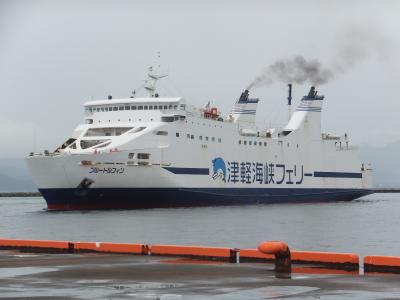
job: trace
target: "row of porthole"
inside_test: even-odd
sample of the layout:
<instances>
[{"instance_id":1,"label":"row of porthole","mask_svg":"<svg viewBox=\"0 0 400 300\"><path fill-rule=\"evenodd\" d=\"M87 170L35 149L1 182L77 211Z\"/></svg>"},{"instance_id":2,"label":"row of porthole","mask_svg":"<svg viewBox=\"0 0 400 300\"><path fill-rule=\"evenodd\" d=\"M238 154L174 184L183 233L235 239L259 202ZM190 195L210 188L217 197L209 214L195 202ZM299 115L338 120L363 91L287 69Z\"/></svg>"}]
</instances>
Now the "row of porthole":
<instances>
[{"instance_id":1,"label":"row of porthole","mask_svg":"<svg viewBox=\"0 0 400 300\"><path fill-rule=\"evenodd\" d=\"M257 143L257 141L253 141L255 142L251 141L243 140L243 144L241 139L240 141L239 139L238 144L241 145L248 145L252 146L250 145L258 146L256 145L263 146L264 144L265 148L267 146L267 142L261 142L261 141Z\"/></svg>"},{"instance_id":2,"label":"row of porthole","mask_svg":"<svg viewBox=\"0 0 400 300\"><path fill-rule=\"evenodd\" d=\"M203 138L204 137L200 135L199 137L198 135L199 140L201 141L205 140L203 141L208 141L215 142L217 140L219 144L220 142L221 144L222 140L221 138L217 138L217 139L214 137L208 138L210 137L206 136ZM196 137L192 134L188 134L186 135L187 139L189 139L194 140L195 138ZM178 131L176 134L176 137L180 137L180 133Z\"/></svg>"},{"instance_id":3,"label":"row of porthole","mask_svg":"<svg viewBox=\"0 0 400 300\"><path fill-rule=\"evenodd\" d=\"M266 147L267 146L267 142L263 142L259 141L260 142L254 141L249 141L243 140L243 143L242 140L239 140L238 143L240 145L245 145L264 146ZM287 147L291 146L289 145L291 144L287 143ZM296 147L299 148L299 144L297 144Z\"/></svg>"},{"instance_id":4,"label":"row of porthole","mask_svg":"<svg viewBox=\"0 0 400 300\"><path fill-rule=\"evenodd\" d=\"M191 123L193 124L191 125L195 125L195 123L193 120ZM206 126L206 123L202 123L203 126ZM215 124L214 123L214 127L217 128L217 125ZM222 128L222 125L219 125L219 128ZM209 122L208 126L211 127L211 125ZM200 125L199 121L198 123L197 121L197 125ZM185 122L188 123L188 121Z\"/></svg>"}]
</instances>

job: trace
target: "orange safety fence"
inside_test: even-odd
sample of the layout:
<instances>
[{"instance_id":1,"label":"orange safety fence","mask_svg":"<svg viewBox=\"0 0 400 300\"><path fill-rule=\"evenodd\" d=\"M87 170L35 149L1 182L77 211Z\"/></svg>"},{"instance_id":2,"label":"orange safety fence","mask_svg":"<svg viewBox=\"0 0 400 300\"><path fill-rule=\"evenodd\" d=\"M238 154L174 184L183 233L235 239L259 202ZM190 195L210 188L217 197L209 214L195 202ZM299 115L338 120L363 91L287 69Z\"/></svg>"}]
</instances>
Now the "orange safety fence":
<instances>
[{"instance_id":1,"label":"orange safety fence","mask_svg":"<svg viewBox=\"0 0 400 300\"><path fill-rule=\"evenodd\" d=\"M398 256L365 256L364 259L364 264L380 266L400 267L400 257Z\"/></svg>"},{"instance_id":2,"label":"orange safety fence","mask_svg":"<svg viewBox=\"0 0 400 300\"><path fill-rule=\"evenodd\" d=\"M12 247L19 248L33 248L54 249L69 249L69 242L67 241L61 241L39 240L27 240L5 239L0 239L0 247L7 248L7 247L12 248Z\"/></svg>"},{"instance_id":3,"label":"orange safety fence","mask_svg":"<svg viewBox=\"0 0 400 300\"><path fill-rule=\"evenodd\" d=\"M72 242L64 241L32 240L0 239L0 248L12 248L16 249L23 248L59 249L81 252L87 251L117 253L150 254L155 255L178 256L182 256L204 258L220 258L234 260L238 251L242 261L274 261L275 258L273 254L264 254L256 249L236 249L221 247L186 246L172 245L162 245L158 244L150 246L143 244L113 243L99 242ZM352 253L318 252L301 251L291 251L291 258L294 263L306 263L339 264L355 266L359 266L359 255ZM393 266L400 267L400 257L376 256L367 256L364 263L372 265Z\"/></svg>"},{"instance_id":4,"label":"orange safety fence","mask_svg":"<svg viewBox=\"0 0 400 300\"><path fill-rule=\"evenodd\" d=\"M375 272L392 273L400 273L400 257L398 256L365 256L364 259L364 272L367 273Z\"/></svg>"},{"instance_id":5,"label":"orange safety fence","mask_svg":"<svg viewBox=\"0 0 400 300\"><path fill-rule=\"evenodd\" d=\"M231 254L231 248L213 247L189 246L167 245L151 245L151 255L164 255L181 256L204 257L230 258Z\"/></svg>"},{"instance_id":6,"label":"orange safety fence","mask_svg":"<svg viewBox=\"0 0 400 300\"><path fill-rule=\"evenodd\" d=\"M99 242L73 242L75 251L83 251L81 252L88 251L102 252L115 253L121 253L144 254L148 255L148 246L144 244L137 244L121 243Z\"/></svg>"},{"instance_id":7,"label":"orange safety fence","mask_svg":"<svg viewBox=\"0 0 400 300\"><path fill-rule=\"evenodd\" d=\"M105 242L100 244L99 252L122 253L145 254L146 256L148 253L149 249L148 245L142 244L138 244L118 243L107 243Z\"/></svg>"},{"instance_id":8,"label":"orange safety fence","mask_svg":"<svg viewBox=\"0 0 400 300\"><path fill-rule=\"evenodd\" d=\"M291 257L293 262L316 263L321 263L344 264L348 264L359 265L359 256L354 253L347 253L325 252L298 251L293 250L291 253Z\"/></svg>"},{"instance_id":9,"label":"orange safety fence","mask_svg":"<svg viewBox=\"0 0 400 300\"><path fill-rule=\"evenodd\" d=\"M99 247L100 247L100 243L96 242L73 242L74 246L74 250L77 251L98 251Z\"/></svg>"}]
</instances>

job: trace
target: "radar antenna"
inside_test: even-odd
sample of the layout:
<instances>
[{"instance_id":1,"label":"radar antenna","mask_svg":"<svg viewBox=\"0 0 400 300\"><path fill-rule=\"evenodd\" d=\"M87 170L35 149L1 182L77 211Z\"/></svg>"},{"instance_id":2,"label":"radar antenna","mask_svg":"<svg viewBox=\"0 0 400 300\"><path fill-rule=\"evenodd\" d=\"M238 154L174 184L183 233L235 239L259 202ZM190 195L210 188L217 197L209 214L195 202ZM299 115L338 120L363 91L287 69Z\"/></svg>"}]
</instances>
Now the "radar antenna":
<instances>
[{"instance_id":1,"label":"radar antenna","mask_svg":"<svg viewBox=\"0 0 400 300\"><path fill-rule=\"evenodd\" d=\"M149 78L145 80L145 84L144 87L149 93L151 98L152 97L158 97L158 95L156 92L156 84L159 79L169 76L165 73L160 73L161 66L159 60L160 62L160 53L157 54L157 59L155 63L155 68L154 66L150 66L148 70L149 70L147 75L148 77Z\"/></svg>"}]
</instances>

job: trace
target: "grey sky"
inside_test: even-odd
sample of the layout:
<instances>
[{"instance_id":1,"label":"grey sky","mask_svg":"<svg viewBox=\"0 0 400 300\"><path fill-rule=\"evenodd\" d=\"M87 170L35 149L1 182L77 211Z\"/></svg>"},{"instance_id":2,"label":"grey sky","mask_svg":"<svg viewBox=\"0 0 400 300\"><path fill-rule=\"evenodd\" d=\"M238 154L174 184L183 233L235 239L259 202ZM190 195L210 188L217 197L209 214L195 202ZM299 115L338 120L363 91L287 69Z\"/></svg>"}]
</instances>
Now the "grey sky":
<instances>
[{"instance_id":1,"label":"grey sky","mask_svg":"<svg viewBox=\"0 0 400 300\"><path fill-rule=\"evenodd\" d=\"M148 65L154 61L157 51L161 52L163 66L169 70L169 78L162 83L164 95L183 96L195 104L202 105L210 99L227 113L242 90L269 65L278 59L291 57L298 54L310 59L318 59L324 64L330 65L340 49L348 43L368 49L352 67L319 89L326 97L323 115L323 130L339 133L347 132L356 143L364 143L377 146L400 140L400 101L398 94L400 71L399 49L400 45L400 1L127 1L0 1L0 138L1 144L0 156L21 157L33 150L53 149L69 137L72 130L82 119L82 103L93 98L104 98L111 93L115 97L128 97L131 91L142 84ZM286 83L275 83L270 86L253 90L252 95L261 98L259 119L274 123L286 121ZM294 86L295 102L310 89L308 84Z\"/></svg>"}]
</instances>

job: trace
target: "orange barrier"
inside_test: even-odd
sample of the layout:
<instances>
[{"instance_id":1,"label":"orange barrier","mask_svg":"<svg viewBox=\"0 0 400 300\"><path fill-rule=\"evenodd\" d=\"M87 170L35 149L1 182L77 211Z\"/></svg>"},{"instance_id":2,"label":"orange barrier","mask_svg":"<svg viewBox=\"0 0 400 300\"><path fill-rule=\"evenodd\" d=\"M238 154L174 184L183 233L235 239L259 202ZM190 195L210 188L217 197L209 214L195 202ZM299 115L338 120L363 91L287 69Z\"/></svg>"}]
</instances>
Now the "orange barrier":
<instances>
[{"instance_id":1,"label":"orange barrier","mask_svg":"<svg viewBox=\"0 0 400 300\"><path fill-rule=\"evenodd\" d=\"M120 243L98 242L74 242L74 247L76 251L85 252L87 251L92 252L101 252L116 253L139 254L148 254L149 248L146 244L136 244Z\"/></svg>"},{"instance_id":2,"label":"orange barrier","mask_svg":"<svg viewBox=\"0 0 400 300\"><path fill-rule=\"evenodd\" d=\"M257 249L240 249L240 261L243 262L258 262L256 261L263 262L273 262L275 258L275 256L271 254L266 254L262 253Z\"/></svg>"},{"instance_id":3,"label":"orange barrier","mask_svg":"<svg viewBox=\"0 0 400 300\"><path fill-rule=\"evenodd\" d=\"M359 255L352 253L346 253L324 252L320 252L298 251L292 251L292 261L296 263L309 263L328 264L353 268L359 268Z\"/></svg>"},{"instance_id":4,"label":"orange barrier","mask_svg":"<svg viewBox=\"0 0 400 300\"><path fill-rule=\"evenodd\" d=\"M59 252L101 252L118 253L145 254L190 257L202 259L209 259L228 260L231 262L238 262L239 253L242 261L252 261L275 262L275 255L282 255L285 251L289 251L288 247L285 243L277 241L268 242L260 244L259 249L266 253L262 253L256 249L235 249L219 247L186 246L170 245L153 245L149 252L149 246L144 244L109 243L56 241L42 240L30 240L0 239L0 249L23 249L47 250ZM357 254L348 253L313 252L303 251L291 251L291 260L296 263L317 264L325 265L348 269L354 269L359 267L359 258ZM366 271L372 270L400 268L400 257L376 256L367 256L365 259Z\"/></svg>"},{"instance_id":5,"label":"orange barrier","mask_svg":"<svg viewBox=\"0 0 400 300\"><path fill-rule=\"evenodd\" d=\"M73 242L75 251L85 252L88 251L98 251L99 247L100 247L100 243L92 242Z\"/></svg>"},{"instance_id":6,"label":"orange barrier","mask_svg":"<svg viewBox=\"0 0 400 300\"><path fill-rule=\"evenodd\" d=\"M69 250L71 247L71 243L70 243L66 241L60 241L38 240L27 240L5 239L0 239L0 248L15 249L46 249L65 250Z\"/></svg>"},{"instance_id":7,"label":"orange barrier","mask_svg":"<svg viewBox=\"0 0 400 300\"><path fill-rule=\"evenodd\" d=\"M121 253L142 254L147 255L149 251L149 249L148 245L142 244L137 244L117 243L101 243L100 246L99 250L100 252Z\"/></svg>"},{"instance_id":8,"label":"orange barrier","mask_svg":"<svg viewBox=\"0 0 400 300\"><path fill-rule=\"evenodd\" d=\"M167 245L151 245L151 255L179 256L183 256L201 258L209 258L230 259L232 255L233 249L228 248L216 247L187 246Z\"/></svg>"},{"instance_id":9,"label":"orange barrier","mask_svg":"<svg viewBox=\"0 0 400 300\"><path fill-rule=\"evenodd\" d=\"M37 249L57 251L64 250L70 252L102 252L117 253L140 254L148 254L149 248L147 245L141 244L112 243L86 242L77 242L59 241L37 240L27 240L5 239L0 239L0 249Z\"/></svg>"},{"instance_id":10,"label":"orange barrier","mask_svg":"<svg viewBox=\"0 0 400 300\"><path fill-rule=\"evenodd\" d=\"M398 256L365 256L364 261L364 272L375 272L396 273L400 273L400 257Z\"/></svg>"}]
</instances>

